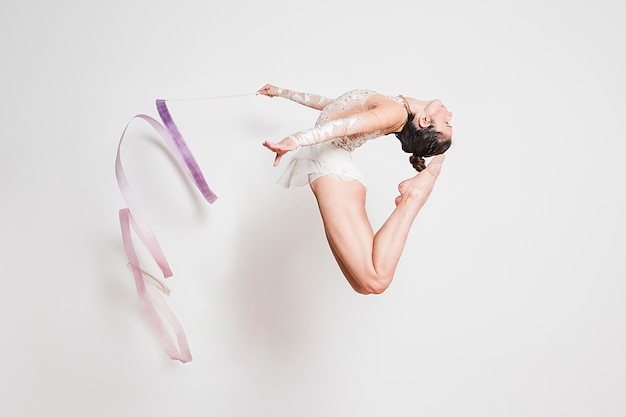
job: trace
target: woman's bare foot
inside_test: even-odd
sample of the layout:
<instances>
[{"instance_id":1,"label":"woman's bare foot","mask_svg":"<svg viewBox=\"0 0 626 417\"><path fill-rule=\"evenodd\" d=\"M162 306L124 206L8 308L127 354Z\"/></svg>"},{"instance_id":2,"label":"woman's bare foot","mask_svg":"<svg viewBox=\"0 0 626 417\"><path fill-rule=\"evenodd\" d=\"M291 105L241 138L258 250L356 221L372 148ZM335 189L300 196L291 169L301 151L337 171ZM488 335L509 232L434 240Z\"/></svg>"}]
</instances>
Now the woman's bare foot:
<instances>
[{"instance_id":1,"label":"woman's bare foot","mask_svg":"<svg viewBox=\"0 0 626 417\"><path fill-rule=\"evenodd\" d=\"M434 186L436 180L441 170L442 164L445 158L443 154L434 157L429 163L426 168L415 176L401 182L398 186L398 190L401 195L395 198L395 202L396 206L406 200L414 200L422 203L427 200Z\"/></svg>"}]
</instances>

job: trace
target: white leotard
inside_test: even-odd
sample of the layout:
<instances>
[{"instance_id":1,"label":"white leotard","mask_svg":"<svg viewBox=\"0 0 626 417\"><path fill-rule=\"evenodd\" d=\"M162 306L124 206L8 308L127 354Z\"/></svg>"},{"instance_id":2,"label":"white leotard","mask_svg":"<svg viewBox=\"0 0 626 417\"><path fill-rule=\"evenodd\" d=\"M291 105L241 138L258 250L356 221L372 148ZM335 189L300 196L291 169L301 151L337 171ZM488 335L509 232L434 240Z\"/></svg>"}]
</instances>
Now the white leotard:
<instances>
[{"instance_id":1,"label":"white leotard","mask_svg":"<svg viewBox=\"0 0 626 417\"><path fill-rule=\"evenodd\" d=\"M309 184L321 176L330 175L346 180L358 180L365 188L365 183L363 175L353 163L351 152L369 140L377 138L384 135L383 131L377 131L343 137L317 144L300 148L294 155L278 181L281 186L287 188ZM357 105L364 105L366 100L376 91L359 89L361 90L353 90L343 94L326 106L321 112L315 125L315 127L328 123L332 114L339 109L346 110ZM395 101L404 106L402 99L398 97L389 97Z\"/></svg>"}]
</instances>

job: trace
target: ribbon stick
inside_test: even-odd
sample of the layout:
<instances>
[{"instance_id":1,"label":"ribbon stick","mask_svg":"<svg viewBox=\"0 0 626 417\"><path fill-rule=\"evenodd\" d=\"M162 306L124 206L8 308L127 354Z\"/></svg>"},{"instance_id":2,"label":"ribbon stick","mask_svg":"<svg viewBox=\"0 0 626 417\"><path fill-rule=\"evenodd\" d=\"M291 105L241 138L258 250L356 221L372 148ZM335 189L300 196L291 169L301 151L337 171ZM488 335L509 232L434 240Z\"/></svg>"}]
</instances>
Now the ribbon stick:
<instances>
[{"instance_id":1,"label":"ribbon stick","mask_svg":"<svg viewBox=\"0 0 626 417\"><path fill-rule=\"evenodd\" d=\"M151 125L166 143L208 202L213 203L218 198L209 187L196 161L174 122L168 109L165 100L156 100L157 111L163 121L163 125L153 118L143 114L136 115L129 121L122 134L118 145L115 166L116 180L127 206L119 211L119 216L123 242L128 261L133 274L140 302L152 326L156 332L160 343L170 358L186 363L192 360L187 340L182 326L166 302L161 293L169 295L169 290L165 284L143 271L140 267L131 234L131 228L135 232L159 267L164 278L170 278L173 274L161 247L154 233L142 213L134 197L121 163L121 146L130 123L136 118L142 119ZM156 309L155 305L169 324L176 337L178 346L175 345L168 333Z\"/></svg>"}]
</instances>

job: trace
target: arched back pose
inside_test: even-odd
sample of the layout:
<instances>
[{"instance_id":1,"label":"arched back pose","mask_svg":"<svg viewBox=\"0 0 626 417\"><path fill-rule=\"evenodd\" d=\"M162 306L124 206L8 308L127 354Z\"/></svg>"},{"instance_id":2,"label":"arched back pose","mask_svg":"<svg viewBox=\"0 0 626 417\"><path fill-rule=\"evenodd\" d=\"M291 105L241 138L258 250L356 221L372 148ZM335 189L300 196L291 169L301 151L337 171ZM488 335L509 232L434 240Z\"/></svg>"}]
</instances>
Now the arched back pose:
<instances>
[{"instance_id":1,"label":"arched back pose","mask_svg":"<svg viewBox=\"0 0 626 417\"><path fill-rule=\"evenodd\" d=\"M424 101L402 96L394 97L382 95L370 90L352 90L335 99L279 88L268 83L257 92L268 97L282 97L321 111L315 127L295 133L276 143L266 141L262 144L275 153L274 167L278 165L283 155L299 148L278 182L285 187L309 184L317 200L330 248L342 272L354 290L362 294L381 293L390 285L414 219L427 200L439 175L444 158L442 154L450 147L452 137L451 114L440 100ZM366 190L362 176L352 161L351 152L368 140L393 133L401 142L404 151L412 154L410 161L419 174L401 182L398 187L400 194L395 201L396 207L379 231L374 234L365 209ZM423 157L435 156L426 167Z\"/></svg>"}]
</instances>

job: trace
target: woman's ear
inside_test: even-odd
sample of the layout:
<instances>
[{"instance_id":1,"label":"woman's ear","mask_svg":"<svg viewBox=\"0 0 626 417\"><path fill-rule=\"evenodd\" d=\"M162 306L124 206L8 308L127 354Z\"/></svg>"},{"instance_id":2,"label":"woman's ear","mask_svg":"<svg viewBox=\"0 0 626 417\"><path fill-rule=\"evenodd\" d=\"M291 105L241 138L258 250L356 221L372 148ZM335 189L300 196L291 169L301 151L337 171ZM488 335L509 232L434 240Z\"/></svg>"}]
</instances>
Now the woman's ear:
<instances>
[{"instance_id":1,"label":"woman's ear","mask_svg":"<svg viewBox=\"0 0 626 417\"><path fill-rule=\"evenodd\" d=\"M425 128L431 125L431 120L429 116L420 116L418 119L418 124L420 128Z\"/></svg>"}]
</instances>

